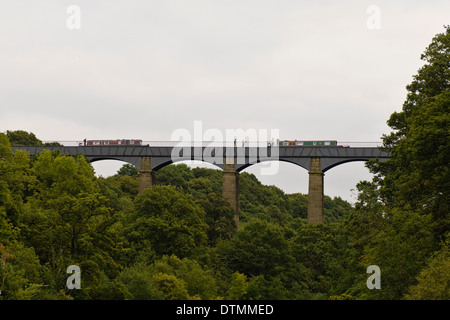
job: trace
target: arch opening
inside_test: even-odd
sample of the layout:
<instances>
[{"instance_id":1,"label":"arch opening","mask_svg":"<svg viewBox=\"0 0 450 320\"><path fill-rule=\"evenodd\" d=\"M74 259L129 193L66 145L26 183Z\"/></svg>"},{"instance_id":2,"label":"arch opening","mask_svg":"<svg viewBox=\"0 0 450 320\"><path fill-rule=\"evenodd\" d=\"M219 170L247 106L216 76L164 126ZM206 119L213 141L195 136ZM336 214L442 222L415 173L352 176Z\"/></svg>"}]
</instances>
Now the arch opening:
<instances>
[{"instance_id":1,"label":"arch opening","mask_svg":"<svg viewBox=\"0 0 450 320\"><path fill-rule=\"evenodd\" d=\"M299 165L288 161L281 160L279 161L276 160L272 161L265 161L256 163L246 167L239 172L246 172L255 175L260 182L265 185L273 185L279 188L288 194L297 193L308 194L308 171Z\"/></svg>"},{"instance_id":2,"label":"arch opening","mask_svg":"<svg viewBox=\"0 0 450 320\"><path fill-rule=\"evenodd\" d=\"M330 165L323 169L323 171L324 173L331 169L341 165L344 164L352 162L362 162L364 163L370 160L371 159L363 158L351 158L349 159L345 159L341 161L337 162L335 162L331 165Z\"/></svg>"},{"instance_id":3,"label":"arch opening","mask_svg":"<svg viewBox=\"0 0 450 320\"><path fill-rule=\"evenodd\" d=\"M97 159L90 161L91 166L94 168L95 175L98 177L104 177L104 178L115 175L117 172L122 166L126 164L130 164L130 163L120 160L108 158L109 159Z\"/></svg>"},{"instance_id":4,"label":"arch opening","mask_svg":"<svg viewBox=\"0 0 450 320\"><path fill-rule=\"evenodd\" d=\"M180 160L182 161L172 162L172 164L185 164L189 166L191 168L197 168L197 167L210 169L221 170L223 169L218 166L219 165L212 164L208 162L197 160Z\"/></svg>"},{"instance_id":5,"label":"arch opening","mask_svg":"<svg viewBox=\"0 0 450 320\"><path fill-rule=\"evenodd\" d=\"M357 200L357 194L356 185L361 181L366 180L371 181L374 175L371 173L365 165L366 160L362 161L353 160L340 163L332 167L333 170L328 170L325 172L324 183L324 194L333 197L340 197L344 200L354 204Z\"/></svg>"},{"instance_id":6,"label":"arch opening","mask_svg":"<svg viewBox=\"0 0 450 320\"><path fill-rule=\"evenodd\" d=\"M188 165L191 168L199 167L206 168L222 170L223 169L219 166L205 161L196 160L180 159L181 160L174 161L170 160L157 165L152 170L156 171L165 167L169 165L184 164Z\"/></svg>"},{"instance_id":7,"label":"arch opening","mask_svg":"<svg viewBox=\"0 0 450 320\"><path fill-rule=\"evenodd\" d=\"M304 166L300 163L298 163L288 160L280 158L281 159L275 160L265 160L243 164L239 164L239 163L236 165L237 169L236 171L240 172L247 169L252 166L259 165L263 167L265 167L272 166L278 162L281 163L288 163L302 168L306 170L308 170L308 168ZM309 159L306 159L305 164L309 163Z\"/></svg>"}]
</instances>

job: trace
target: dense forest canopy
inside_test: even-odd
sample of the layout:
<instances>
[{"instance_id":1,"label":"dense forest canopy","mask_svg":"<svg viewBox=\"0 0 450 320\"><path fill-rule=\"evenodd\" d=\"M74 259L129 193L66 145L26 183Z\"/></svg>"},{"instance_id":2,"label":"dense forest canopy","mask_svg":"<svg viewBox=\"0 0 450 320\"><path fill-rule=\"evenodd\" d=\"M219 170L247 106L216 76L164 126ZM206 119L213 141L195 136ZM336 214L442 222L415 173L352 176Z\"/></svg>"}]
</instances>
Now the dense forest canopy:
<instances>
[{"instance_id":1,"label":"dense forest canopy","mask_svg":"<svg viewBox=\"0 0 450 320\"><path fill-rule=\"evenodd\" d=\"M0 299L349 299L450 299L449 215L449 184L450 28L446 26L444 32L435 36L421 58L425 63L407 87L408 94L402 110L391 115L388 122L393 131L383 137L383 148L391 153L391 160L383 162L371 161L366 165L375 175L373 180L358 183L358 200L354 206L339 198L324 197L325 224L306 224L307 195L285 193L277 187L262 185L253 174L240 173L240 225L236 228L233 218L234 211L221 195L222 173L218 170L189 167L185 164L171 165L157 171L155 185L138 195L138 170L126 164L113 177L96 177L92 165L83 156L71 157L47 151L33 157L21 150L12 153L11 145L46 145L33 134L23 131L0 132ZM81 269L81 289L69 289L66 282L69 275L65 270L73 264ZM381 289L367 288L367 268L372 264L381 269Z\"/></svg>"}]
</instances>

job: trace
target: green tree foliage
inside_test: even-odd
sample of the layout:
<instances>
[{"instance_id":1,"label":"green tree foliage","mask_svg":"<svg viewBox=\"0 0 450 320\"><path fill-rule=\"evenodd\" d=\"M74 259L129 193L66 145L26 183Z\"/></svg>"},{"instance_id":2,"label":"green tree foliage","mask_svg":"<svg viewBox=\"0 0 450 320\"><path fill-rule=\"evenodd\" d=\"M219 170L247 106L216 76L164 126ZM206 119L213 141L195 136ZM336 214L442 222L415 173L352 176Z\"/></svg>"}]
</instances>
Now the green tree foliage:
<instances>
[{"instance_id":1,"label":"green tree foliage","mask_svg":"<svg viewBox=\"0 0 450 320\"><path fill-rule=\"evenodd\" d=\"M359 194L355 209L349 220L349 241L355 245L355 251L352 255L353 259L358 259L362 265L376 264L381 268L383 281L382 290L367 292L361 289L361 282L355 282L352 291L362 298L395 299L427 297L423 284L432 279L431 272L426 266L426 262L435 250L440 250L440 244L448 237L449 223L449 170L448 166L450 151L449 127L450 87L450 27L446 26L444 32L436 35L421 57L424 64L407 87L408 93L401 112L393 113L387 123L394 130L389 134L383 136L383 149L390 152L391 159L381 162L376 160L369 162L368 166L375 176L372 182L361 182L358 186ZM448 274L443 273L443 282L449 282ZM437 296L441 296L442 289L436 289ZM405 296L410 288L414 288L411 294Z\"/></svg>"},{"instance_id":2,"label":"green tree foliage","mask_svg":"<svg viewBox=\"0 0 450 320\"><path fill-rule=\"evenodd\" d=\"M187 190L189 181L195 177L189 167L185 164L179 164L177 165L167 166L159 170L158 171L156 183L160 185L168 185L177 186Z\"/></svg>"},{"instance_id":3,"label":"green tree foliage","mask_svg":"<svg viewBox=\"0 0 450 320\"><path fill-rule=\"evenodd\" d=\"M174 255L169 256L164 256L159 260L155 261L151 268L151 272L154 274L165 274L173 276L183 281L189 296L193 298L197 297L201 299L213 299L217 297L218 291L217 281L215 277L214 272L206 267L202 267L197 261L186 258L180 259Z\"/></svg>"},{"instance_id":4,"label":"green tree foliage","mask_svg":"<svg viewBox=\"0 0 450 320\"><path fill-rule=\"evenodd\" d=\"M244 227L237 232L233 239L221 243L219 247L219 251L224 264L228 265L231 270L236 270L247 275L254 275L265 274L271 276L275 276L289 267L292 262L292 255L289 251L289 246L282 227L275 224L258 219L247 223Z\"/></svg>"},{"instance_id":5,"label":"green tree foliage","mask_svg":"<svg viewBox=\"0 0 450 320\"><path fill-rule=\"evenodd\" d=\"M149 264L142 262L137 263L123 270L119 277L120 282L124 283L128 291L131 295L133 299L145 300L149 299L158 300L191 299L214 299L217 297L218 287L216 282L216 278L213 271L203 267L197 261L186 258L180 259L174 255L169 256L163 256L159 259Z\"/></svg>"},{"instance_id":6,"label":"green tree foliage","mask_svg":"<svg viewBox=\"0 0 450 320\"><path fill-rule=\"evenodd\" d=\"M173 275L159 273L154 276L154 279L158 289L162 294L163 300L185 300L189 299L189 295L184 281L180 279Z\"/></svg>"},{"instance_id":7,"label":"green tree foliage","mask_svg":"<svg viewBox=\"0 0 450 320\"><path fill-rule=\"evenodd\" d=\"M240 192L240 214L242 221L246 221L248 218L257 216L263 219L274 221L282 223L289 219L288 212L288 202L282 190L274 186L265 186L259 181L257 179L255 175L244 172L240 174L239 180Z\"/></svg>"},{"instance_id":8,"label":"green tree foliage","mask_svg":"<svg viewBox=\"0 0 450 320\"><path fill-rule=\"evenodd\" d=\"M247 294L247 290L248 284L246 275L238 272L236 272L232 275L230 288L227 291L226 295L226 299L231 300L238 300L245 299Z\"/></svg>"},{"instance_id":9,"label":"green tree foliage","mask_svg":"<svg viewBox=\"0 0 450 320\"><path fill-rule=\"evenodd\" d=\"M36 137L34 133L29 133L23 130L11 131L7 130L6 134L12 146L42 146L43 142Z\"/></svg>"},{"instance_id":10,"label":"green tree foliage","mask_svg":"<svg viewBox=\"0 0 450 320\"><path fill-rule=\"evenodd\" d=\"M6 134L12 146L62 146L60 143L56 142L52 142L44 143L39 139L36 137L34 133L30 132L31 133L21 130L11 131L7 130Z\"/></svg>"},{"instance_id":11,"label":"green tree foliage","mask_svg":"<svg viewBox=\"0 0 450 320\"><path fill-rule=\"evenodd\" d=\"M219 239L230 239L236 233L236 226L234 220L235 213L227 201L220 195L210 192L212 193L207 193L202 197L195 201L205 210L205 221L208 227L206 231L210 245L215 245Z\"/></svg>"},{"instance_id":12,"label":"green tree foliage","mask_svg":"<svg viewBox=\"0 0 450 320\"><path fill-rule=\"evenodd\" d=\"M3 297L10 299L59 299L68 297L65 286L65 270L69 264L77 264L84 267L84 275L87 286L83 298L99 297L102 290L100 278L104 276L117 276L120 266L113 260L121 255L120 248L116 242L120 235L113 235L114 225L118 222L108 205L108 199L102 195L91 166L81 157L75 158L58 155L45 151L32 161L25 153L18 151L13 155L4 135L0 135L2 142L0 164L2 170L0 180L5 201L0 204L0 243L2 247L2 274L5 291ZM25 260L30 262L24 267Z\"/></svg>"},{"instance_id":13,"label":"green tree foliage","mask_svg":"<svg viewBox=\"0 0 450 320\"><path fill-rule=\"evenodd\" d=\"M436 252L428 262L427 266L423 268L417 278L417 284L411 287L409 292L406 296L407 299L416 300L450 300L450 253L447 243L443 248Z\"/></svg>"},{"instance_id":14,"label":"green tree foliage","mask_svg":"<svg viewBox=\"0 0 450 320\"><path fill-rule=\"evenodd\" d=\"M100 239L107 236L105 232L111 222L111 216L107 205L107 199L99 193L99 189L91 166L81 157L75 158L63 156L54 156L48 151L44 151L36 160L33 165L36 179L29 187L33 192L32 196L28 197L21 220L24 225L23 230L23 236L30 241L29 243L41 249L40 254L47 259L56 253L54 248L58 248L58 252L62 255L66 252L76 255L91 252L97 241L101 242L107 239Z\"/></svg>"},{"instance_id":15,"label":"green tree foliage","mask_svg":"<svg viewBox=\"0 0 450 320\"><path fill-rule=\"evenodd\" d=\"M444 32L436 35L421 57L425 64L419 70L412 83L407 86L408 93L401 112L394 112L388 121L388 125L395 131L383 137L383 149L390 151L391 159L385 162L374 162L369 166L377 176L375 181L380 188L380 198L386 204L418 213L431 215L435 224L438 240L442 240L445 232L449 227L449 202L450 178L448 165L450 152L450 138L449 134L450 112L450 26L446 26Z\"/></svg>"},{"instance_id":16,"label":"green tree foliage","mask_svg":"<svg viewBox=\"0 0 450 320\"><path fill-rule=\"evenodd\" d=\"M335 197L332 199L331 197L324 195L324 218L327 223L340 221L346 218L348 214L352 209L351 204L339 197Z\"/></svg>"},{"instance_id":17,"label":"green tree foliage","mask_svg":"<svg viewBox=\"0 0 450 320\"><path fill-rule=\"evenodd\" d=\"M138 177L139 173L139 170L134 166L130 164L124 164L118 171L116 175L117 176L121 177L124 176L134 177Z\"/></svg>"},{"instance_id":18,"label":"green tree foliage","mask_svg":"<svg viewBox=\"0 0 450 320\"><path fill-rule=\"evenodd\" d=\"M305 195L298 193L294 193L296 194L288 194L287 197L287 208L291 215L295 218L301 218L306 220L307 218L308 197Z\"/></svg>"},{"instance_id":19,"label":"green tree foliage","mask_svg":"<svg viewBox=\"0 0 450 320\"><path fill-rule=\"evenodd\" d=\"M148 241L157 254L161 255L170 254L174 254L180 257L184 257L188 256L205 244L207 239L206 232L207 226L205 222L205 213L203 209L195 203L191 196L183 193L182 189L172 186L155 186L145 190L142 194L138 195L135 201L135 205L136 211L129 216L129 228L128 235L130 240L136 244L142 241Z\"/></svg>"}]
</instances>

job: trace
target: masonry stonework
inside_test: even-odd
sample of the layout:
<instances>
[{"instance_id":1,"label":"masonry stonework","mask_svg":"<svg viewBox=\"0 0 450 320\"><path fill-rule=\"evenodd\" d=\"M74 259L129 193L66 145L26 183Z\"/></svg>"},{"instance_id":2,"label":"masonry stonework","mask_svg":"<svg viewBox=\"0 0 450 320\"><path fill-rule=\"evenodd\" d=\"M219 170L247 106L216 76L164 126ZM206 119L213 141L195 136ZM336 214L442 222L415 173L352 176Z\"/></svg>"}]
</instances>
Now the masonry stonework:
<instances>
[{"instance_id":1,"label":"masonry stonework","mask_svg":"<svg viewBox=\"0 0 450 320\"><path fill-rule=\"evenodd\" d=\"M139 182L138 191L140 194L144 192L145 189L152 186L155 178L154 173L151 168L151 157L142 157L141 160L141 168L139 171Z\"/></svg>"},{"instance_id":2,"label":"masonry stonework","mask_svg":"<svg viewBox=\"0 0 450 320\"><path fill-rule=\"evenodd\" d=\"M228 201L235 212L235 216L234 218L236 226L237 227L239 223L239 173L235 169L234 159L226 159L225 166L223 173L222 194L224 198Z\"/></svg>"},{"instance_id":3,"label":"masonry stonework","mask_svg":"<svg viewBox=\"0 0 450 320\"><path fill-rule=\"evenodd\" d=\"M323 184L324 178L324 174L321 169L321 158L311 158L310 162L309 179L308 202L308 208L307 223L312 224L316 224L323 223L324 220L323 215L323 210L324 188Z\"/></svg>"}]
</instances>

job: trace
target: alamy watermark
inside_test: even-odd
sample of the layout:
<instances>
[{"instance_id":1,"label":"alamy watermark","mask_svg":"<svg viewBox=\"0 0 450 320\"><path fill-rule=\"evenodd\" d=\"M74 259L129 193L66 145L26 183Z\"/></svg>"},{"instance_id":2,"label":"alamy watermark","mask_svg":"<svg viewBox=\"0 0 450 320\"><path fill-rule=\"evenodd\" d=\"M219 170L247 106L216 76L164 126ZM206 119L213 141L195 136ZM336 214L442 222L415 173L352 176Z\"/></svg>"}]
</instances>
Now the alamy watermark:
<instances>
[{"instance_id":1,"label":"alamy watermark","mask_svg":"<svg viewBox=\"0 0 450 320\"><path fill-rule=\"evenodd\" d=\"M379 266L375 265L371 265L367 268L366 273L371 273L373 274L367 278L366 284L367 288L371 290L374 289L381 289L381 271Z\"/></svg>"},{"instance_id":2,"label":"alamy watermark","mask_svg":"<svg viewBox=\"0 0 450 320\"><path fill-rule=\"evenodd\" d=\"M366 21L366 25L369 30L380 30L381 28L381 10L379 6L375 5L371 5L366 9L366 13L369 14L369 15Z\"/></svg>"},{"instance_id":3,"label":"alamy watermark","mask_svg":"<svg viewBox=\"0 0 450 320\"><path fill-rule=\"evenodd\" d=\"M371 290L376 289L381 289L381 271L379 266L375 265L371 265L367 267L366 273L371 274L368 278L366 282L367 288ZM66 272L71 275L67 278L66 285L69 290L76 289L81 289L81 271L79 266L75 265L71 265L67 268Z\"/></svg>"},{"instance_id":4,"label":"alamy watermark","mask_svg":"<svg viewBox=\"0 0 450 320\"><path fill-rule=\"evenodd\" d=\"M66 270L66 274L67 273L72 275L67 278L66 284L67 288L71 290L74 289L81 289L81 271L79 266L74 265L70 265Z\"/></svg>"},{"instance_id":5,"label":"alamy watermark","mask_svg":"<svg viewBox=\"0 0 450 320\"><path fill-rule=\"evenodd\" d=\"M66 27L70 30L77 30L81 29L81 8L77 5L71 5L66 8L66 13L69 15L66 20ZM381 30L381 10L379 6L375 5L371 5L366 8L366 13L369 15L366 20L366 25L369 30Z\"/></svg>"},{"instance_id":6,"label":"alamy watermark","mask_svg":"<svg viewBox=\"0 0 450 320\"><path fill-rule=\"evenodd\" d=\"M69 15L66 20L66 27L70 30L77 30L81 29L81 10L79 6L75 5L71 5L67 7L66 12Z\"/></svg>"},{"instance_id":7,"label":"alamy watermark","mask_svg":"<svg viewBox=\"0 0 450 320\"><path fill-rule=\"evenodd\" d=\"M181 128L174 130L171 136L171 140L178 142L172 150L171 156L172 162L191 160L198 160L218 165L231 164L240 165L251 164L262 162L260 169L261 175L273 175L278 172L279 164L279 150L278 146L279 136L279 129L226 129L224 132L218 129L212 128L204 130L202 121L194 121L194 127L192 132L187 129Z\"/></svg>"}]
</instances>

